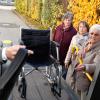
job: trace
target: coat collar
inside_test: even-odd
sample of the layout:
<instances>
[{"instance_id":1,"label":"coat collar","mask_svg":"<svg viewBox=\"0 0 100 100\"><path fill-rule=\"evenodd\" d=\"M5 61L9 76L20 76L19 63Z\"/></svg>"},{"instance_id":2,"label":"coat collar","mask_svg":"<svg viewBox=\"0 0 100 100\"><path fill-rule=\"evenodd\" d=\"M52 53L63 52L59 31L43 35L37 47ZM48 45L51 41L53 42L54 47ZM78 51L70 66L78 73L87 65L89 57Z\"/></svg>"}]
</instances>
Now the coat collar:
<instances>
[{"instance_id":1,"label":"coat collar","mask_svg":"<svg viewBox=\"0 0 100 100\"><path fill-rule=\"evenodd\" d=\"M96 42L98 43L95 43L89 51L89 52L86 53L86 55L90 55L94 53L94 52L98 52L100 49L100 42Z\"/></svg>"},{"instance_id":2,"label":"coat collar","mask_svg":"<svg viewBox=\"0 0 100 100\"><path fill-rule=\"evenodd\" d=\"M100 41L96 43L92 46L91 50L97 48L95 47L99 47L100 45Z\"/></svg>"},{"instance_id":3,"label":"coat collar","mask_svg":"<svg viewBox=\"0 0 100 100\"><path fill-rule=\"evenodd\" d=\"M81 33L77 32L77 35L83 36L88 36L89 34L90 33L85 33L82 35L79 34Z\"/></svg>"},{"instance_id":4,"label":"coat collar","mask_svg":"<svg viewBox=\"0 0 100 100\"><path fill-rule=\"evenodd\" d=\"M63 30L66 31L68 31L72 29L73 27L72 23L71 25L68 29L64 27L64 23L61 24L63 25L61 25Z\"/></svg>"}]
</instances>

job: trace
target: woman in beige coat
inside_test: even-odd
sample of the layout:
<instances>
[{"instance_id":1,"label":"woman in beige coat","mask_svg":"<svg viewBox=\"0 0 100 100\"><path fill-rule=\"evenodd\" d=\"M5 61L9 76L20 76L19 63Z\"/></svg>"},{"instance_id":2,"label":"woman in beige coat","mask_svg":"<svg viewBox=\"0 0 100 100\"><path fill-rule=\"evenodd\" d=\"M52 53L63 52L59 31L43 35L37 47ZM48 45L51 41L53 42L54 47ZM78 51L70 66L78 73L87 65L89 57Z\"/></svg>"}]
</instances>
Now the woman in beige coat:
<instances>
[{"instance_id":1,"label":"woman in beige coat","mask_svg":"<svg viewBox=\"0 0 100 100\"><path fill-rule=\"evenodd\" d=\"M75 54L72 53L73 44L74 46L75 44L78 48L82 49L80 48L83 48L84 43L85 44L89 37L88 30L89 32L89 24L88 26L87 22L83 21L80 21L78 27L78 31L77 35L73 36L73 37L70 44L69 49L66 56L65 61L65 65L68 69L66 79L67 84L70 86L72 86L70 87L74 90L75 87L73 74L74 68L74 64L76 63L75 60L76 57ZM71 60L71 64L69 64L70 62Z\"/></svg>"},{"instance_id":2,"label":"woman in beige coat","mask_svg":"<svg viewBox=\"0 0 100 100\"><path fill-rule=\"evenodd\" d=\"M85 100L86 95L88 92L89 87L91 82L83 72L84 70L88 72L92 77L95 71L96 67L96 66L100 61L100 25L98 24L96 24L94 25L90 28L89 35L90 33L90 39L88 44L84 49L84 50L86 53L84 58L83 59L83 64L77 65L75 69L76 69L75 72L75 89L80 97L82 99L80 100Z\"/></svg>"}]
</instances>

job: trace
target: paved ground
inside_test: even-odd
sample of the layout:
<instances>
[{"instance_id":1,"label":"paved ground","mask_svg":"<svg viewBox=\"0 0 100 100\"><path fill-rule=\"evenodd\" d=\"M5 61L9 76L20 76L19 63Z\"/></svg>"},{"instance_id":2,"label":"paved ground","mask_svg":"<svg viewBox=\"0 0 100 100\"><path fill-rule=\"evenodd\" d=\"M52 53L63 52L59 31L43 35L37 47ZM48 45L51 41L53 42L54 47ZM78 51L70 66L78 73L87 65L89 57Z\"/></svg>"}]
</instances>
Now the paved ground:
<instances>
[{"instance_id":1,"label":"paved ground","mask_svg":"<svg viewBox=\"0 0 100 100\"><path fill-rule=\"evenodd\" d=\"M10 39L11 40L15 43L13 44L17 44L18 40L20 37L20 28L24 27L22 28L28 28L28 26L16 15L11 11L14 9L15 9L15 7L7 6L0 6L0 40Z\"/></svg>"}]
</instances>

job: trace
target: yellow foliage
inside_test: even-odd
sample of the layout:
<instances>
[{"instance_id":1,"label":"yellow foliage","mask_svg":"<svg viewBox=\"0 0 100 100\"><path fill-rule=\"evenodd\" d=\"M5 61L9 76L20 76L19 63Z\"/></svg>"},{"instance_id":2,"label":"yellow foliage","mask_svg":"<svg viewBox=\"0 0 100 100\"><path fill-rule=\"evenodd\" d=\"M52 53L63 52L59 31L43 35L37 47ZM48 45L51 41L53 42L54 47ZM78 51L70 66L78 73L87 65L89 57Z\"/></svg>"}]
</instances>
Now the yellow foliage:
<instances>
[{"instance_id":1,"label":"yellow foliage","mask_svg":"<svg viewBox=\"0 0 100 100\"><path fill-rule=\"evenodd\" d=\"M97 23L100 24L100 12L99 10L99 14L97 13L97 9L99 9L100 10L100 0L89 0L91 1L87 0L68 0L69 2L68 9L74 13L74 26L77 27L76 25L78 24L80 20L84 20L88 22L90 26L93 24Z\"/></svg>"},{"instance_id":2,"label":"yellow foliage","mask_svg":"<svg viewBox=\"0 0 100 100\"><path fill-rule=\"evenodd\" d=\"M55 25L59 25L60 23L57 18L60 16L58 15L63 15L64 11L68 10L66 9L68 8L64 6L64 4L60 3L59 0L14 0L17 2L15 3L16 5L17 10L21 13L23 13L27 16L33 19L34 20L38 21L44 25L46 27L54 27ZM65 1L66 0L62 0L63 2L64 3ZM67 3L67 0L66 1Z\"/></svg>"},{"instance_id":3,"label":"yellow foliage","mask_svg":"<svg viewBox=\"0 0 100 100\"><path fill-rule=\"evenodd\" d=\"M46 27L58 25L61 23L61 20L59 20L59 16L62 15L68 10L72 11L74 15L74 26L77 27L77 26L79 22L79 21L84 20L88 22L90 26L93 24L97 23L100 24L100 0L65 0L67 1L63 0L15 0L16 4L15 2L17 10L21 13L23 13L30 17L34 20L36 20L43 24ZM64 5L58 2L60 1L63 2L61 1L69 2L69 3L68 7L62 6Z\"/></svg>"}]
</instances>

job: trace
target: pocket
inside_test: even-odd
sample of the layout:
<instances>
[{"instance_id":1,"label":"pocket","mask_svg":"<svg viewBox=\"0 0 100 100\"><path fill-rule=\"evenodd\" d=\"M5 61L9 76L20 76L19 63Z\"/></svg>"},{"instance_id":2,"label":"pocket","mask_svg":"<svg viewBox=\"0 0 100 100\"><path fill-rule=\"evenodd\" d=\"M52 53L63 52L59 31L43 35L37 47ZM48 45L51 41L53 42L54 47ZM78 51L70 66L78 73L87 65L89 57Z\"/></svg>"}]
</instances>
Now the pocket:
<instances>
[{"instance_id":1,"label":"pocket","mask_svg":"<svg viewBox=\"0 0 100 100\"><path fill-rule=\"evenodd\" d=\"M80 91L84 91L88 90L90 83L90 82L86 76L82 71L80 71L76 73L76 88Z\"/></svg>"}]
</instances>

